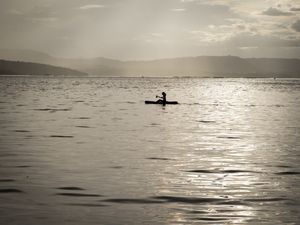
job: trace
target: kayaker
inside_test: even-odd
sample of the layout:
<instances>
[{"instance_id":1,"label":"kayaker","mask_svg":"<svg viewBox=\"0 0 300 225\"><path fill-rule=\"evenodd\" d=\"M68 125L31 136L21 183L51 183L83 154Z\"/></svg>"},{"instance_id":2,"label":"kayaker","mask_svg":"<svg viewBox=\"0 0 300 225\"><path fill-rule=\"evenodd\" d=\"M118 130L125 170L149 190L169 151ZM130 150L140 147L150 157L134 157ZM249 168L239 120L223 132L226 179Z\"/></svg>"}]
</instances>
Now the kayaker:
<instances>
[{"instance_id":1,"label":"kayaker","mask_svg":"<svg viewBox=\"0 0 300 225\"><path fill-rule=\"evenodd\" d=\"M166 93L164 92L162 92L162 97L158 96L155 97L160 98L160 99L156 101L163 104L166 104L167 100L166 102Z\"/></svg>"}]
</instances>

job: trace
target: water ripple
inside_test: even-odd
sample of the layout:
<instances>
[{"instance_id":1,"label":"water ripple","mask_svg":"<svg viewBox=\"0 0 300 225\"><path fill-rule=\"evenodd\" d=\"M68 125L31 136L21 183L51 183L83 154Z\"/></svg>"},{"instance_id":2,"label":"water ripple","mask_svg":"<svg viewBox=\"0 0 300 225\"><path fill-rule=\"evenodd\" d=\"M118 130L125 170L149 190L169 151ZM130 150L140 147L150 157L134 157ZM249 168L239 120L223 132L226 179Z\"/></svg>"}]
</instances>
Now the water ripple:
<instances>
[{"instance_id":1,"label":"water ripple","mask_svg":"<svg viewBox=\"0 0 300 225\"><path fill-rule=\"evenodd\" d=\"M66 196L75 197L100 197L103 195L96 194L92 194L78 193L74 193L66 192L64 193L56 193L56 195Z\"/></svg>"},{"instance_id":2,"label":"water ripple","mask_svg":"<svg viewBox=\"0 0 300 225\"><path fill-rule=\"evenodd\" d=\"M0 193L23 193L23 191L18 189L11 188L7 188L5 189L0 189Z\"/></svg>"}]
</instances>

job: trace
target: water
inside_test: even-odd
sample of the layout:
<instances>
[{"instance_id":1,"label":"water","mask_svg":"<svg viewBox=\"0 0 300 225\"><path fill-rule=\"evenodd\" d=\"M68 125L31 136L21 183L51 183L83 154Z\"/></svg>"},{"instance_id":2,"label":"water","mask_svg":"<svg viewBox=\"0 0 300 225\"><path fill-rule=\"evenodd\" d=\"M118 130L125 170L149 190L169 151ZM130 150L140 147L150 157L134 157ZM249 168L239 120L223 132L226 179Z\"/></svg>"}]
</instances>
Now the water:
<instances>
[{"instance_id":1,"label":"water","mask_svg":"<svg viewBox=\"0 0 300 225\"><path fill-rule=\"evenodd\" d=\"M24 77L0 77L0 224L177 224L299 224L300 218L299 162L300 158L300 80L246 79L194 79L122 78L46 78ZM151 100L162 91L166 91L168 100L178 100L181 105L144 105L144 100Z\"/></svg>"}]
</instances>

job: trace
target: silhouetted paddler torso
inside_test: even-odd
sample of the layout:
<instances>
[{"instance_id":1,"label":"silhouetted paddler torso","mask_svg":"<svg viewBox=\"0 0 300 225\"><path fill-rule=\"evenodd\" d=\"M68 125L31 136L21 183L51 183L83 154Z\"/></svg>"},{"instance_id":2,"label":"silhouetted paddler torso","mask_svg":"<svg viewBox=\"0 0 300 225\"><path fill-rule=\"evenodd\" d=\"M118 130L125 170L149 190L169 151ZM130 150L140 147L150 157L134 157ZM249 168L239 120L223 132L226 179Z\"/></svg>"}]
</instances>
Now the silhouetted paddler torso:
<instances>
[{"instance_id":1,"label":"silhouetted paddler torso","mask_svg":"<svg viewBox=\"0 0 300 225\"><path fill-rule=\"evenodd\" d=\"M167 100L166 99L166 93L164 92L162 92L162 97L158 96L155 96L161 99L157 100L157 102L164 104L166 104Z\"/></svg>"}]
</instances>

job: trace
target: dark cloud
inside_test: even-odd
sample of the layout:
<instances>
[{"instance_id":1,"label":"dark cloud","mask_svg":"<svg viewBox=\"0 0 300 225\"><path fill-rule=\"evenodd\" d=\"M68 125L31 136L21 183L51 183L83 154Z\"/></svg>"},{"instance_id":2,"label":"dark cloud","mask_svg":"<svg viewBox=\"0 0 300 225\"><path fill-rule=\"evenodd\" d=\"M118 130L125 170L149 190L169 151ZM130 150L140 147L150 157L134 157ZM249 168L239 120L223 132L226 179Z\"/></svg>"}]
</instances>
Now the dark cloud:
<instances>
[{"instance_id":1,"label":"dark cloud","mask_svg":"<svg viewBox=\"0 0 300 225\"><path fill-rule=\"evenodd\" d=\"M300 7L298 8L294 7L289 10L291 11L300 11Z\"/></svg>"},{"instance_id":2,"label":"dark cloud","mask_svg":"<svg viewBox=\"0 0 300 225\"><path fill-rule=\"evenodd\" d=\"M285 12L280 10L276 8L271 7L261 13L264 15L273 16L289 16L294 14L290 12Z\"/></svg>"},{"instance_id":3,"label":"dark cloud","mask_svg":"<svg viewBox=\"0 0 300 225\"><path fill-rule=\"evenodd\" d=\"M294 23L293 23L291 27L295 30L295 31L300 32L300 20L298 20Z\"/></svg>"}]
</instances>

